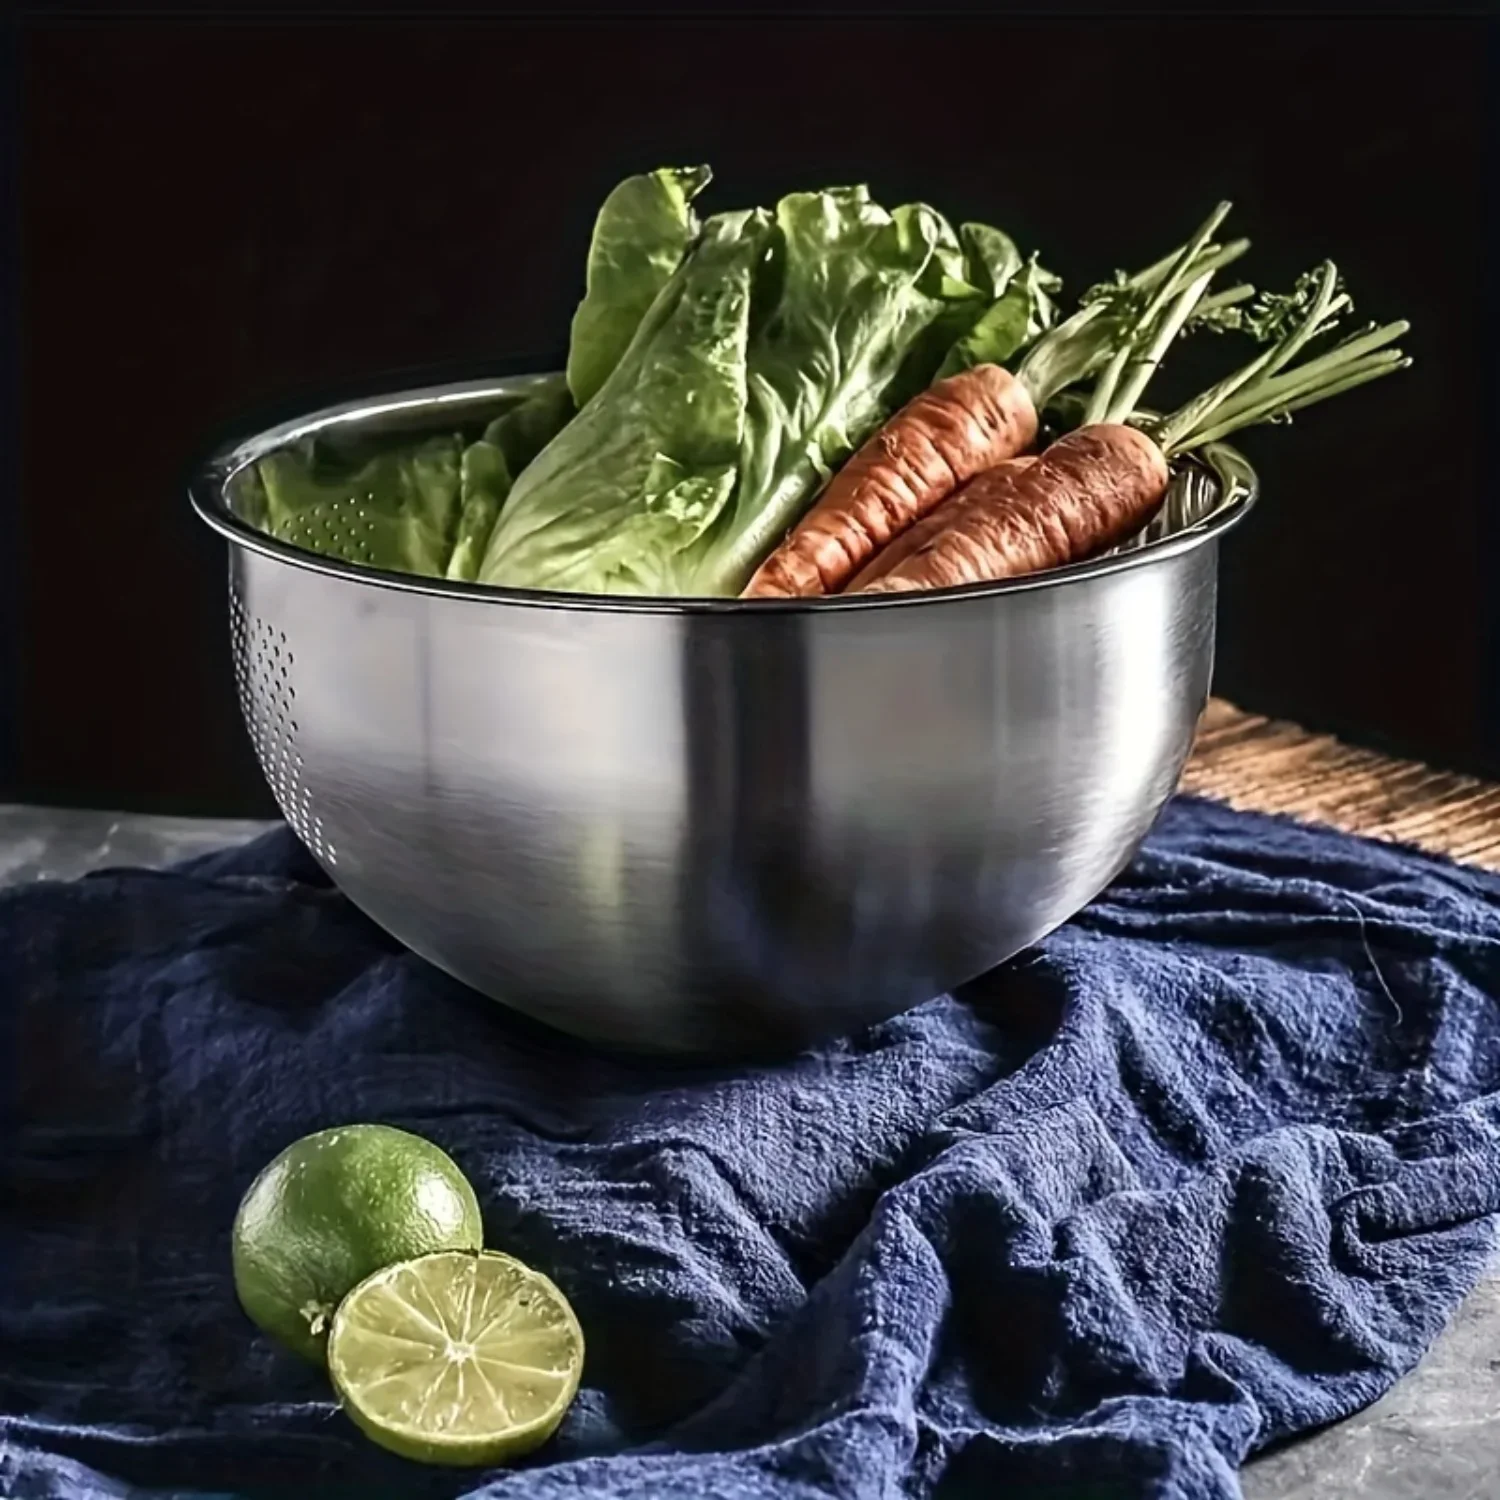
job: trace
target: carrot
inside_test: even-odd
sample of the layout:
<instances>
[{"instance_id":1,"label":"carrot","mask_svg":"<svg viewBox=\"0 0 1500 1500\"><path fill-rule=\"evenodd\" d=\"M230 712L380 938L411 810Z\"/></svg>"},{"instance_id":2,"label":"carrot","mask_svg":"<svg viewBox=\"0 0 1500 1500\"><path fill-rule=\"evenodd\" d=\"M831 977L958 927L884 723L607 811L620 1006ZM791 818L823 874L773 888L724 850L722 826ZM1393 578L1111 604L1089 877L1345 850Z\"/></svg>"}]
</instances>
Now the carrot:
<instances>
[{"instance_id":1,"label":"carrot","mask_svg":"<svg viewBox=\"0 0 1500 1500\"><path fill-rule=\"evenodd\" d=\"M1273 347L1154 426L1151 436L1125 423L1166 349L1187 322L1205 291L1209 276L1201 275L1166 305L1156 326L1141 329L1135 345L1122 348L1101 377L1078 428L1057 439L1029 466L1004 465L975 477L943 504L924 528L925 538L885 562L878 555L858 592L894 592L995 581L1084 559L1123 540L1147 522L1166 496L1172 457L1219 440L1245 425L1285 419L1294 411L1409 365L1402 351L1385 347L1408 330L1404 321L1369 329L1290 369L1292 358L1351 307L1331 263L1326 262L1285 297L1262 297L1240 323Z\"/></svg>"},{"instance_id":2,"label":"carrot","mask_svg":"<svg viewBox=\"0 0 1500 1500\"><path fill-rule=\"evenodd\" d=\"M1244 241L1220 248L1208 242L1229 208L1223 203L1190 241L1170 257L1100 293L1034 345L1015 375L995 364L982 364L940 381L908 403L836 473L812 507L755 572L741 598L809 597L841 592L884 549L976 475L1025 453L1037 437L1039 411L1062 389L1117 358L1142 318L1152 322L1189 272L1204 276L1243 253Z\"/></svg>"},{"instance_id":3,"label":"carrot","mask_svg":"<svg viewBox=\"0 0 1500 1500\"><path fill-rule=\"evenodd\" d=\"M885 575L923 546L948 524L950 509L967 490L967 486L944 500L925 517L879 551L846 587L845 592L859 592L876 579ZM1007 460L977 476L992 486L1009 476L1016 474L1038 462L1036 455L1024 455Z\"/></svg>"},{"instance_id":4,"label":"carrot","mask_svg":"<svg viewBox=\"0 0 1500 1500\"><path fill-rule=\"evenodd\" d=\"M1066 564L1114 544L1138 529L1164 498L1170 478L1166 459L1151 438L1134 427L1096 423L1063 435L1028 466L1007 464L976 477L941 507L928 538L856 591L889 592L948 587L983 580L995 580Z\"/></svg>"},{"instance_id":5,"label":"carrot","mask_svg":"<svg viewBox=\"0 0 1500 1500\"><path fill-rule=\"evenodd\" d=\"M935 383L909 402L838 471L809 512L752 577L741 597L798 597L837 592L867 560L970 477L1028 448L1035 439L1039 420L1030 394L1015 376L996 364L981 364Z\"/></svg>"}]
</instances>

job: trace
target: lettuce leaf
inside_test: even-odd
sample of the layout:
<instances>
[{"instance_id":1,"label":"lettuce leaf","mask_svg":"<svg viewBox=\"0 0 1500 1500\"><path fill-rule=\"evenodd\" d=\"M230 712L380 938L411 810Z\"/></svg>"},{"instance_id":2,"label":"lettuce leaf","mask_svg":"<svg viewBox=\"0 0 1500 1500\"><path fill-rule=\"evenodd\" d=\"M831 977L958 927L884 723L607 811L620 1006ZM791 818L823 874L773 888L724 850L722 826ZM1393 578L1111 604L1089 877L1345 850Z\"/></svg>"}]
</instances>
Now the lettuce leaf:
<instances>
[{"instance_id":1,"label":"lettuce leaf","mask_svg":"<svg viewBox=\"0 0 1500 1500\"><path fill-rule=\"evenodd\" d=\"M511 475L518 475L575 414L575 406L565 379L550 377L525 399L492 420L484 431L482 440L500 449Z\"/></svg>"},{"instance_id":2,"label":"lettuce leaf","mask_svg":"<svg viewBox=\"0 0 1500 1500\"><path fill-rule=\"evenodd\" d=\"M444 576L455 581L475 581L495 523L517 476L576 413L565 379L558 378L547 383L489 423L481 439L464 450L461 463L461 508L453 547Z\"/></svg>"},{"instance_id":3,"label":"lettuce leaf","mask_svg":"<svg viewBox=\"0 0 1500 1500\"><path fill-rule=\"evenodd\" d=\"M477 577L483 556L496 521L514 482L505 454L499 446L485 439L469 445L462 454L460 475L461 509L454 542L445 570L445 576L453 581L473 582Z\"/></svg>"},{"instance_id":4,"label":"lettuce leaf","mask_svg":"<svg viewBox=\"0 0 1500 1500\"><path fill-rule=\"evenodd\" d=\"M459 517L461 437L444 435L374 455L353 472L322 473L315 453L294 448L268 454L256 464L261 527L273 536L303 548L373 568L443 577Z\"/></svg>"},{"instance_id":5,"label":"lettuce leaf","mask_svg":"<svg viewBox=\"0 0 1500 1500\"><path fill-rule=\"evenodd\" d=\"M1013 240L1003 232L991 226L970 222L960 226L959 239L965 253L970 279L981 286L988 301L992 302L1003 295L1012 281L1022 271L1024 260Z\"/></svg>"},{"instance_id":6,"label":"lettuce leaf","mask_svg":"<svg viewBox=\"0 0 1500 1500\"><path fill-rule=\"evenodd\" d=\"M676 269L700 227L690 205L712 178L707 165L684 168L665 168L625 179L608 195L596 219L587 263L585 295L573 318L567 367L567 384L579 409L597 392L620 359L651 303Z\"/></svg>"},{"instance_id":7,"label":"lettuce leaf","mask_svg":"<svg viewBox=\"0 0 1500 1500\"><path fill-rule=\"evenodd\" d=\"M430 495L432 514L424 523L411 491L412 478L431 457L419 442L366 466L329 464L311 447L292 447L272 456L238 482L247 515L254 512L253 524L308 550L372 565L465 581L475 579L496 520L517 477L571 419L617 363L656 296L681 261L699 227L689 205L710 179L708 167L668 168L628 178L613 189L597 216L589 257L585 294L574 317L566 376L550 381L491 422L480 440L449 459L441 487ZM332 521L356 504L365 518L356 533Z\"/></svg>"},{"instance_id":8,"label":"lettuce leaf","mask_svg":"<svg viewBox=\"0 0 1500 1500\"><path fill-rule=\"evenodd\" d=\"M520 473L604 383L626 349L654 299L680 263L699 226L690 204L711 179L708 166L663 169L626 178L609 194L596 217L587 264L585 294L573 318L566 375L539 390L491 422L481 438L463 454L461 516L445 576L458 581L475 580L495 524Z\"/></svg>"},{"instance_id":9,"label":"lettuce leaf","mask_svg":"<svg viewBox=\"0 0 1500 1500\"><path fill-rule=\"evenodd\" d=\"M774 225L763 210L722 214L708 221L696 245L657 295L622 358L595 395L519 477L490 539L479 580L496 585L589 592L677 594L701 543L735 491L746 410L746 362L753 284L766 258Z\"/></svg>"},{"instance_id":10,"label":"lettuce leaf","mask_svg":"<svg viewBox=\"0 0 1500 1500\"><path fill-rule=\"evenodd\" d=\"M955 341L937 371L936 378L943 378L982 363L1005 364L1052 327L1057 313L1051 296L1061 287L1060 279L1040 266L1034 256L1015 272L998 288L994 299L974 321L967 331Z\"/></svg>"}]
</instances>

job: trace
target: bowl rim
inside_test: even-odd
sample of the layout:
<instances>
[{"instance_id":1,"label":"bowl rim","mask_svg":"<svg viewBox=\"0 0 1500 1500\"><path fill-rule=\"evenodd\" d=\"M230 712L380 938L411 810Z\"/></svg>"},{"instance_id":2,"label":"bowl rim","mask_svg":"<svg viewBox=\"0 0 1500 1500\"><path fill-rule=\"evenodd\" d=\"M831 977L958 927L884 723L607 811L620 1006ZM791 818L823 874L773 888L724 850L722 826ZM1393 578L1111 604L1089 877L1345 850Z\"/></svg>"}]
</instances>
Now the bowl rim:
<instances>
[{"instance_id":1,"label":"bowl rim","mask_svg":"<svg viewBox=\"0 0 1500 1500\"><path fill-rule=\"evenodd\" d=\"M448 381L340 402L298 416L222 445L194 468L187 485L189 502L201 520L234 546L302 570L366 586L425 596L544 610L579 610L621 614L714 615L808 614L871 609L907 609L1061 587L1148 566L1196 549L1221 536L1244 518L1258 498L1260 480L1240 451L1225 444L1209 444L1204 450L1222 499L1202 520L1144 545L1029 575L933 590L782 599L585 594L468 583L361 566L302 549L265 534L235 515L226 498L226 488L240 470L278 448L320 432L402 412L476 406L507 396L523 396L560 378L561 371L548 372Z\"/></svg>"}]
</instances>

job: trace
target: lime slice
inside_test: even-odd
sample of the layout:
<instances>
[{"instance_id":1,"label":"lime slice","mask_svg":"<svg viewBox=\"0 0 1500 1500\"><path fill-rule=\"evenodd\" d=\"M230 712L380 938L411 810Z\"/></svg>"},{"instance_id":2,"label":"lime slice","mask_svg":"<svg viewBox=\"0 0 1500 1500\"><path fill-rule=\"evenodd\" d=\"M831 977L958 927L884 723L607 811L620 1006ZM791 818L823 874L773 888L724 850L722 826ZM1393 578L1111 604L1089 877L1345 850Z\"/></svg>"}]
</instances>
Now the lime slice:
<instances>
[{"instance_id":1,"label":"lime slice","mask_svg":"<svg viewBox=\"0 0 1500 1500\"><path fill-rule=\"evenodd\" d=\"M491 1466L522 1456L543 1443L556 1429L577 1392L584 1355L584 1337L571 1307L553 1281L499 1252L441 1251L383 1268L355 1286L337 1310L328 1344L328 1368L335 1387L351 1419L376 1443L405 1457L428 1463Z\"/></svg>"}]
</instances>

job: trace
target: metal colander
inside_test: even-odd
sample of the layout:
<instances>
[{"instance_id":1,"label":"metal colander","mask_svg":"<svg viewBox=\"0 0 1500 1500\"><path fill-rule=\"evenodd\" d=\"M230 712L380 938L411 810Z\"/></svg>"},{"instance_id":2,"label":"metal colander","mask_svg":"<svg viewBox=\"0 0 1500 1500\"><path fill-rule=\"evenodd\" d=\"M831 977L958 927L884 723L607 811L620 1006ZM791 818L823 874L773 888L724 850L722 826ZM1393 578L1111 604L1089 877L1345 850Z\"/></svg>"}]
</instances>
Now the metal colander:
<instances>
[{"instance_id":1,"label":"metal colander","mask_svg":"<svg viewBox=\"0 0 1500 1500\"><path fill-rule=\"evenodd\" d=\"M240 701L265 775L288 821L346 895L400 941L478 990L567 1031L630 1049L723 1054L791 1045L890 1015L983 972L1055 927L1092 898L1128 860L1176 785L1211 680L1218 543L1253 503L1253 475L1229 449L1182 468L1155 531L1114 554L1043 575L954 590L799 601L661 600L502 590L374 569L265 535L236 481L258 457L315 433L451 432L486 420L536 386L535 379L435 387L333 409L265 432L221 453L192 486L198 513L230 542L230 607Z\"/></svg>"}]
</instances>

